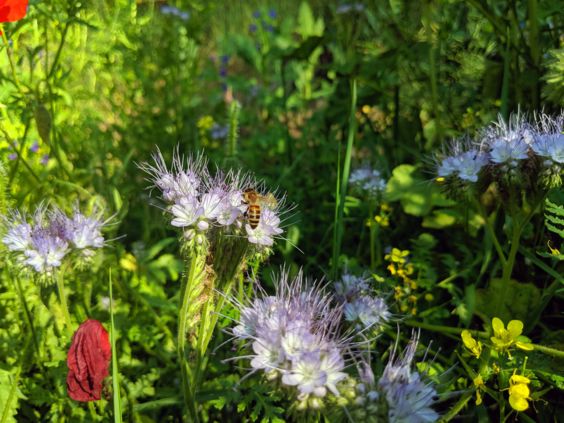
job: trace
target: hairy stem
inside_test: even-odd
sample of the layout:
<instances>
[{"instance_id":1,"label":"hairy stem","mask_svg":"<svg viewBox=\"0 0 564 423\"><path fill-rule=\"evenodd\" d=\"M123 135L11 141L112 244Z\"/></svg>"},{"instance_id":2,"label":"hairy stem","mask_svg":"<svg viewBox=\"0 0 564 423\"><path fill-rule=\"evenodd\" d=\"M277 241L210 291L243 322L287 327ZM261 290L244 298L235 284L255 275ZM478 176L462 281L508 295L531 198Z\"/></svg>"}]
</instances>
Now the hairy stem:
<instances>
[{"instance_id":1,"label":"hairy stem","mask_svg":"<svg viewBox=\"0 0 564 423\"><path fill-rule=\"evenodd\" d=\"M180 296L180 307L178 319L177 348L179 364L181 368L184 400L190 416L190 421L198 422L199 420L195 395L195 388L194 379L188 361L186 344L188 328L188 323L193 324L198 314L197 302L202 290L202 279L204 275L205 258L205 254L199 254L195 252L188 253L186 272L182 280Z\"/></svg>"},{"instance_id":2,"label":"hairy stem","mask_svg":"<svg viewBox=\"0 0 564 423\"><path fill-rule=\"evenodd\" d=\"M64 268L58 272L56 278L56 282L59 299L62 310L65 325L68 336L71 338L73 333L71 319L68 308L64 286Z\"/></svg>"}]
</instances>

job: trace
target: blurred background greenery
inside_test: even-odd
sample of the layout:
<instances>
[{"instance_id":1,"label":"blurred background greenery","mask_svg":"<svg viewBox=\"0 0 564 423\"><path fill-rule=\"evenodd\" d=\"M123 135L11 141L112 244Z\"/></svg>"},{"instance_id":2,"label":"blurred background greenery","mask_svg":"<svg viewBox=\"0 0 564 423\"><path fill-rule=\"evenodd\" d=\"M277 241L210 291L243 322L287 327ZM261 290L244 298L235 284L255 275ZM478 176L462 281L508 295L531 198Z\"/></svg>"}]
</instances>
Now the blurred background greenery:
<instances>
[{"instance_id":1,"label":"blurred background greenery","mask_svg":"<svg viewBox=\"0 0 564 423\"><path fill-rule=\"evenodd\" d=\"M146 160L157 144L168 155L177 143L188 154L203 148L218 163L244 166L288 193L289 200L299 206L289 225L288 239L308 254L302 254L283 242L279 259L307 266L327 266L338 155L344 149L350 93L349 81L356 78L359 88L354 161L374 163L387 174L399 163L418 163L450 137L478 129L501 113L506 116L510 111L557 110L564 104L562 1L451 1L319 2L283 1L276 2L118 1L30 1L28 17L6 28L16 73L12 72L4 47L0 56L2 119L1 151L10 176L11 189L19 204L36 202L41 197L81 197L94 192L111 202L107 207L118 212L121 223L116 233L127 234L126 245L169 234L147 201L146 183L134 163ZM226 145L231 102L240 104L238 145Z\"/></svg>"}]
</instances>

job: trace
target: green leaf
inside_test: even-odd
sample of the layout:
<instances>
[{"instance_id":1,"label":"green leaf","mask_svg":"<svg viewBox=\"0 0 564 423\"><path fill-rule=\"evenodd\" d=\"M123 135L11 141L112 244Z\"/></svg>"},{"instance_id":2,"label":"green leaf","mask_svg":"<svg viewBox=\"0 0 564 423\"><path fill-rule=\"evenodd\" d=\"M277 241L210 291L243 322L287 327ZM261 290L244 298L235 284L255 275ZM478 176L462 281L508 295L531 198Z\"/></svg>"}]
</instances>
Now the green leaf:
<instances>
[{"instance_id":1,"label":"green leaf","mask_svg":"<svg viewBox=\"0 0 564 423\"><path fill-rule=\"evenodd\" d=\"M525 329L529 330L528 324L534 317L534 312L540 303L541 297L540 291L533 283L521 283L511 279L507 287L503 283L501 279L496 278L491 280L488 288L477 290L476 304L476 308L486 315L491 318L498 317L505 322L515 319L525 322ZM497 299L501 297L501 304L497 304Z\"/></svg>"},{"instance_id":2,"label":"green leaf","mask_svg":"<svg viewBox=\"0 0 564 423\"><path fill-rule=\"evenodd\" d=\"M417 216L425 216L429 214L434 206L448 207L456 204L454 201L450 200L440 192L439 188L428 181L421 178L417 175L417 169L414 165L403 164L395 168L392 173L392 176L388 182L384 198L388 202L400 201L405 213ZM432 220L427 223L433 224Z\"/></svg>"}]
</instances>

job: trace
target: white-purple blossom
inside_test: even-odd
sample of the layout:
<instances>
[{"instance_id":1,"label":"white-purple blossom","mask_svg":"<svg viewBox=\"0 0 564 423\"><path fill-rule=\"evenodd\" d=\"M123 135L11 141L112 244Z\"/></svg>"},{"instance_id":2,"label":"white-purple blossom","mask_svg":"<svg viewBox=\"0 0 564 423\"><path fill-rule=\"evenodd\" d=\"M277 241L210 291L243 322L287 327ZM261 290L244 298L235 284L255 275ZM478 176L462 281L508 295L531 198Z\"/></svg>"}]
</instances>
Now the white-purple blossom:
<instances>
[{"instance_id":1,"label":"white-purple blossom","mask_svg":"<svg viewBox=\"0 0 564 423\"><path fill-rule=\"evenodd\" d=\"M384 324L390 320L391 314L387 305L384 299L376 295L371 288L366 278L345 273L338 282L335 283L336 298L343 306L344 316L347 321L355 324L358 330L368 329L379 330Z\"/></svg>"},{"instance_id":2,"label":"white-purple blossom","mask_svg":"<svg viewBox=\"0 0 564 423\"><path fill-rule=\"evenodd\" d=\"M296 399L307 402L309 398L322 398L329 394L339 396L339 382L346 378L344 357L346 342L338 333L338 324L342 315L342 308L335 306L331 296L325 294L320 286L305 280L301 272L291 280L286 272L282 273L276 285L276 292L274 296L260 295L249 305L241 305L241 315L239 323L233 330L234 337L252 347L251 366L255 371L264 371L269 379L280 379L282 384L296 389Z\"/></svg>"},{"instance_id":3,"label":"white-purple blossom","mask_svg":"<svg viewBox=\"0 0 564 423\"><path fill-rule=\"evenodd\" d=\"M363 166L352 171L349 180L352 185L365 192L371 195L376 195L386 190L386 181L381 175L380 171L371 168L367 166Z\"/></svg>"},{"instance_id":4,"label":"white-purple blossom","mask_svg":"<svg viewBox=\"0 0 564 423\"><path fill-rule=\"evenodd\" d=\"M418 342L418 335L414 334L402 357L396 358L396 346L393 351L381 377L378 382L378 388L385 396L388 406L388 418L391 423L421 423L438 421L439 415L432 407L436 399L437 393L431 382L424 382L418 371L412 370L412 366Z\"/></svg>"},{"instance_id":5,"label":"white-purple blossom","mask_svg":"<svg viewBox=\"0 0 564 423\"><path fill-rule=\"evenodd\" d=\"M17 263L42 274L50 274L57 268L61 266L63 262L71 253L76 252L83 258L87 258L93 255L93 250L103 247L105 243L101 230L109 221L102 221L98 212L87 217L76 208L70 216L55 207L48 208L42 205L36 209L32 217L28 219L25 214L15 211L3 218L5 231L2 241Z\"/></svg>"},{"instance_id":6,"label":"white-purple blossom","mask_svg":"<svg viewBox=\"0 0 564 423\"><path fill-rule=\"evenodd\" d=\"M59 236L49 228L38 228L33 231L31 235L31 245L23 252L25 256L23 263L32 267L38 273L50 272L61 265L63 259L69 251L69 245L67 241Z\"/></svg>"},{"instance_id":7,"label":"white-purple blossom","mask_svg":"<svg viewBox=\"0 0 564 423\"><path fill-rule=\"evenodd\" d=\"M75 248L83 250L94 248L102 248L104 245L104 238L101 231L104 226L107 222L102 221L99 216L86 216L76 209L72 216L66 219L65 225L66 233L66 237Z\"/></svg>"},{"instance_id":8,"label":"white-purple blossom","mask_svg":"<svg viewBox=\"0 0 564 423\"><path fill-rule=\"evenodd\" d=\"M9 251L24 251L31 245L31 231L32 233L31 225L27 223L25 217L19 212L17 211L12 213L10 217L5 217L5 221L7 228L6 233L2 240Z\"/></svg>"},{"instance_id":9,"label":"white-purple blossom","mask_svg":"<svg viewBox=\"0 0 564 423\"><path fill-rule=\"evenodd\" d=\"M499 138L492 140L489 144L490 151L489 153L490 159L493 163L500 164L513 164L520 160L526 159L528 156L529 146L519 134L514 134L514 137L504 138Z\"/></svg>"},{"instance_id":10,"label":"white-purple blossom","mask_svg":"<svg viewBox=\"0 0 564 423\"><path fill-rule=\"evenodd\" d=\"M476 182L480 171L488 162L488 156L477 149L470 149L464 152L462 143L455 142L453 145L453 152L449 155L443 158L438 166L437 173L438 177L443 177L456 176L462 180L470 182Z\"/></svg>"},{"instance_id":11,"label":"white-purple blossom","mask_svg":"<svg viewBox=\"0 0 564 423\"><path fill-rule=\"evenodd\" d=\"M257 227L251 227L246 216L248 206L244 200L243 191L250 188L256 190L259 198L267 197L263 189L250 175L232 171L225 173L218 170L213 177L208 170L207 163L202 154L184 159L176 149L173 154L172 166L168 167L159 150L153 156L154 164L143 164L139 167L149 175L152 187L159 190L166 205L165 209L171 216L171 225L183 229L184 239L188 241L199 239L217 239L216 235L220 230L232 237L246 238L248 242L260 248L273 246L275 238L282 234L281 223L281 216L284 212L283 200L261 203L261 216Z\"/></svg>"},{"instance_id":12,"label":"white-purple blossom","mask_svg":"<svg viewBox=\"0 0 564 423\"><path fill-rule=\"evenodd\" d=\"M251 243L269 247L273 245L275 237L281 234L283 231L280 227L280 218L273 211L268 208L263 208L259 223L254 229L248 223L245 226L249 242Z\"/></svg>"},{"instance_id":13,"label":"white-purple blossom","mask_svg":"<svg viewBox=\"0 0 564 423\"><path fill-rule=\"evenodd\" d=\"M538 155L554 163L560 164L564 164L564 134L558 133L553 133L551 134L539 134L535 139L531 146L532 150Z\"/></svg>"},{"instance_id":14,"label":"white-purple blossom","mask_svg":"<svg viewBox=\"0 0 564 423\"><path fill-rule=\"evenodd\" d=\"M381 325L389 320L391 316L386 302L381 297L374 297L367 295L363 295L353 299L349 302L345 303L344 308L345 319L351 322L359 322L366 328L379 328Z\"/></svg>"}]
</instances>

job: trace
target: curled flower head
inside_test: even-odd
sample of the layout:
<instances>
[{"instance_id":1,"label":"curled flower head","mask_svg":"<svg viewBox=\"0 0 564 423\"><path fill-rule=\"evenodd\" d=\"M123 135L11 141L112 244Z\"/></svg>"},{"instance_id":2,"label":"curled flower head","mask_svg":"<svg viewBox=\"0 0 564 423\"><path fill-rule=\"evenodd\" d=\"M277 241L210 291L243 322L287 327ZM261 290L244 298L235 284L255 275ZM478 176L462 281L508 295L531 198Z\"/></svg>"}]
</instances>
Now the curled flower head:
<instances>
[{"instance_id":1,"label":"curled flower head","mask_svg":"<svg viewBox=\"0 0 564 423\"><path fill-rule=\"evenodd\" d=\"M342 308L333 306L332 296L324 294L324 289L318 284L306 280L301 272L291 279L286 271L282 272L276 283L276 294L270 297L263 292L248 305L241 305L241 317L239 323L233 330L233 336L252 348L251 367L256 371L264 371L270 380L279 378L282 384L288 387L295 387L296 398L307 403L307 398L325 398L329 393L339 397L339 383L346 378L344 357L347 340L339 337L338 324L342 315Z\"/></svg>"},{"instance_id":2,"label":"curled flower head","mask_svg":"<svg viewBox=\"0 0 564 423\"><path fill-rule=\"evenodd\" d=\"M418 372L411 369L418 342L418 335L415 333L404 353L402 358L396 359L395 355L396 351L395 347L381 377L378 382L378 386L385 394L388 406L388 416L390 422L429 422L438 420L438 413L432 409L437 393L433 386L429 383L425 383Z\"/></svg>"}]
</instances>

